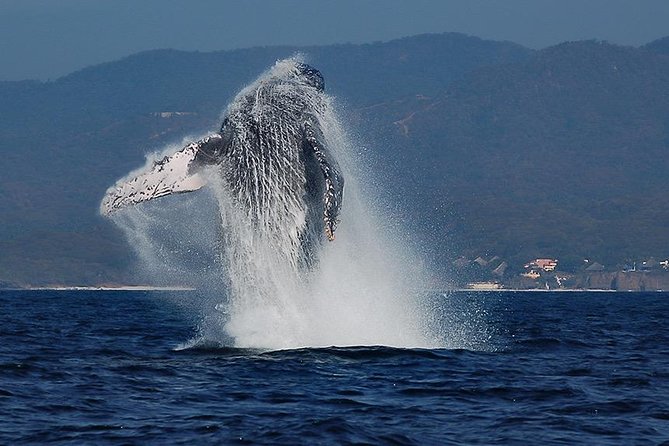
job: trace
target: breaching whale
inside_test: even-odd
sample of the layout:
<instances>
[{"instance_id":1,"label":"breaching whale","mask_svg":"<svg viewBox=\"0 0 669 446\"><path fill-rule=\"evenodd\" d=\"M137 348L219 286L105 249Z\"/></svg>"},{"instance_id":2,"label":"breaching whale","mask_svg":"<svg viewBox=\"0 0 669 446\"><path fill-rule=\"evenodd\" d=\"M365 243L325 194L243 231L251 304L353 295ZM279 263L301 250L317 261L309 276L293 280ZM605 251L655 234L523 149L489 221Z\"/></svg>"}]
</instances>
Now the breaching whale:
<instances>
[{"instance_id":1,"label":"breaching whale","mask_svg":"<svg viewBox=\"0 0 669 446\"><path fill-rule=\"evenodd\" d=\"M344 179L323 132L323 117L329 106L321 73L311 66L293 58L279 61L268 71L238 94L228 108L220 130L154 162L142 171L118 182L108 189L99 209L103 215L109 215L125 207L174 194L198 190L212 177L219 182L226 195L225 205L235 209L235 218L245 221L254 232L271 241L283 237L291 252L287 254L291 261L308 264L316 246L324 239L333 240L342 204ZM215 169L213 174L205 169Z\"/></svg>"}]
</instances>

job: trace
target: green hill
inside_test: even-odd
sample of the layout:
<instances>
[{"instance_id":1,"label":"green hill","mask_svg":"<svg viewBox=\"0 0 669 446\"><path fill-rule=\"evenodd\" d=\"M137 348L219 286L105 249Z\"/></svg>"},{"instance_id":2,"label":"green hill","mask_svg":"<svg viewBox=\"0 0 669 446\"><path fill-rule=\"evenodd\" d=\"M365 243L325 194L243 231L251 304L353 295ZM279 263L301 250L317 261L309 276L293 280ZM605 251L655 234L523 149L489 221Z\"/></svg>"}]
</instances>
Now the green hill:
<instances>
[{"instance_id":1,"label":"green hill","mask_svg":"<svg viewBox=\"0 0 669 446\"><path fill-rule=\"evenodd\" d=\"M570 42L539 51L524 62L479 69L449 87L444 93L420 102L413 98L387 108L386 132L394 131L398 138L398 162L416 176L415 197L416 209L430 225L441 224L435 232L449 235L457 243L450 255L499 255L519 265L534 257L556 257L562 259L562 267L575 268L587 257L609 265L650 256L664 258L669 255L669 232L664 224L669 218L669 82L669 57L640 49L615 46L601 42Z\"/></svg>"},{"instance_id":2,"label":"green hill","mask_svg":"<svg viewBox=\"0 0 669 446\"><path fill-rule=\"evenodd\" d=\"M659 39L658 39L643 46L643 48L658 53L662 54L669 55L669 36Z\"/></svg>"},{"instance_id":3,"label":"green hill","mask_svg":"<svg viewBox=\"0 0 669 446\"><path fill-rule=\"evenodd\" d=\"M526 60L531 51L512 43L487 41L458 34L421 35L383 43L302 48L276 47L209 53L163 50L140 53L118 61L87 68L52 82L0 82L0 156L4 167L0 185L0 280L22 283L95 283L105 280L127 280L126 267L131 261L125 242L109 223L97 215L99 200L108 186L131 169L141 164L143 155L187 135L218 127L220 112L238 90L278 59L300 52L325 73L328 91L334 93L349 110L396 98L418 94L435 95L472 70L482 66ZM161 112L185 112L166 118Z\"/></svg>"},{"instance_id":4,"label":"green hill","mask_svg":"<svg viewBox=\"0 0 669 446\"><path fill-rule=\"evenodd\" d=\"M220 113L234 94L276 60L300 51L325 74L328 91L336 95L354 132L368 148L388 203L410 212L406 219L439 267L447 273L455 257L498 256L508 261L511 272L533 257L559 257L561 269L577 269L585 257L609 265L647 257L669 257L669 233L663 225L669 218L669 56L666 37L637 49L593 41L569 42L536 52L508 42L493 42L456 34L418 36L382 43L301 48L273 47L210 53L197 53L166 50L148 52L85 69L52 82L0 82L0 155L3 165L0 187L0 283L101 283L133 280L130 249L114 227L97 215L98 203L106 188L122 175L141 164L143 155L190 134L217 128Z\"/></svg>"}]
</instances>

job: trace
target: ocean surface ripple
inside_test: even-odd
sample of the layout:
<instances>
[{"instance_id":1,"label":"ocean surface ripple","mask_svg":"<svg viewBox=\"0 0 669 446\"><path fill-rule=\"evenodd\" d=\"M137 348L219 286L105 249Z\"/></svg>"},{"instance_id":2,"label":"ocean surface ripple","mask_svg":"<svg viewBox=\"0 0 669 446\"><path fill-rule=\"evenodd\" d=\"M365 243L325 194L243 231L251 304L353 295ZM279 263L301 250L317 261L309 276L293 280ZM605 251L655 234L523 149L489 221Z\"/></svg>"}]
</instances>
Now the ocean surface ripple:
<instances>
[{"instance_id":1,"label":"ocean surface ripple","mask_svg":"<svg viewBox=\"0 0 669 446\"><path fill-rule=\"evenodd\" d=\"M197 292L3 291L0 295L0 444L50 443L121 444L419 444L656 444L669 440L669 336L664 317L669 313L669 293L435 293L433 306L444 329L453 339L452 347L440 349L404 349L375 346L312 348L272 351L238 349L218 345L178 348L197 334L199 298Z\"/></svg>"}]
</instances>

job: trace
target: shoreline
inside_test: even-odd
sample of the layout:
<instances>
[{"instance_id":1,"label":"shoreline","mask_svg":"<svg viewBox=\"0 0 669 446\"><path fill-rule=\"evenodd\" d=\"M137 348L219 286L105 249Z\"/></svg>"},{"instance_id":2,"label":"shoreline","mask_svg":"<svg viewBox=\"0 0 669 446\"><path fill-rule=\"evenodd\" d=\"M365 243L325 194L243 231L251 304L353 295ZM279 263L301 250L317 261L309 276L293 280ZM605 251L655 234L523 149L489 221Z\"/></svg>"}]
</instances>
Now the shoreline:
<instances>
[{"instance_id":1,"label":"shoreline","mask_svg":"<svg viewBox=\"0 0 669 446\"><path fill-rule=\"evenodd\" d=\"M512 293L521 292L544 293L548 293L552 292L559 293L582 292L595 293L653 293L669 292L669 290L624 290L602 289L569 289L565 288L561 289L512 289L508 288L490 289L480 289L459 288L443 291L444 293L453 292L483 292L487 293L494 292L505 292Z\"/></svg>"},{"instance_id":2,"label":"shoreline","mask_svg":"<svg viewBox=\"0 0 669 446\"><path fill-rule=\"evenodd\" d=\"M0 288L0 291L195 291L197 288L185 286L159 286L137 285L124 285L120 286L60 286L28 287Z\"/></svg>"},{"instance_id":3,"label":"shoreline","mask_svg":"<svg viewBox=\"0 0 669 446\"><path fill-rule=\"evenodd\" d=\"M160 286L138 285L122 285L120 286L60 286L26 287L14 287L0 288L0 291L197 291L197 288L188 286ZM452 293L542 293L665 293L669 293L669 290L623 290L601 289L514 289L510 288L486 289L454 288L456 289L433 289L432 292L445 294Z\"/></svg>"}]
</instances>

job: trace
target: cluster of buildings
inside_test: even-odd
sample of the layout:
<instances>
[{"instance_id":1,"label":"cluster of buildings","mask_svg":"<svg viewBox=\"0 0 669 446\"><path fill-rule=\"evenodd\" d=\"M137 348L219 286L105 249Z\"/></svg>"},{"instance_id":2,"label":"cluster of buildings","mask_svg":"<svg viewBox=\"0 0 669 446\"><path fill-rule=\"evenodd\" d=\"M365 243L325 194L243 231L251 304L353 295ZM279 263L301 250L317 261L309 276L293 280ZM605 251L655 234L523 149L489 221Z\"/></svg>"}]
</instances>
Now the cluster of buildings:
<instances>
[{"instance_id":1,"label":"cluster of buildings","mask_svg":"<svg viewBox=\"0 0 669 446\"><path fill-rule=\"evenodd\" d=\"M558 270L559 260L554 258L538 258L528 261L521 267L511 268L508 262L497 256L488 259L480 256L473 260L461 257L453 262L456 286L463 288L482 290L507 289L625 289L632 291L650 289L669 289L669 260L658 261L652 258L608 269L599 262L584 259L582 267L576 272L566 272Z\"/></svg>"},{"instance_id":2,"label":"cluster of buildings","mask_svg":"<svg viewBox=\"0 0 669 446\"><path fill-rule=\"evenodd\" d=\"M522 276L532 279L537 279L541 277L542 272L551 272L555 271L558 263L558 259L545 259L535 259L531 261L524 265L526 272L522 273Z\"/></svg>"}]
</instances>

